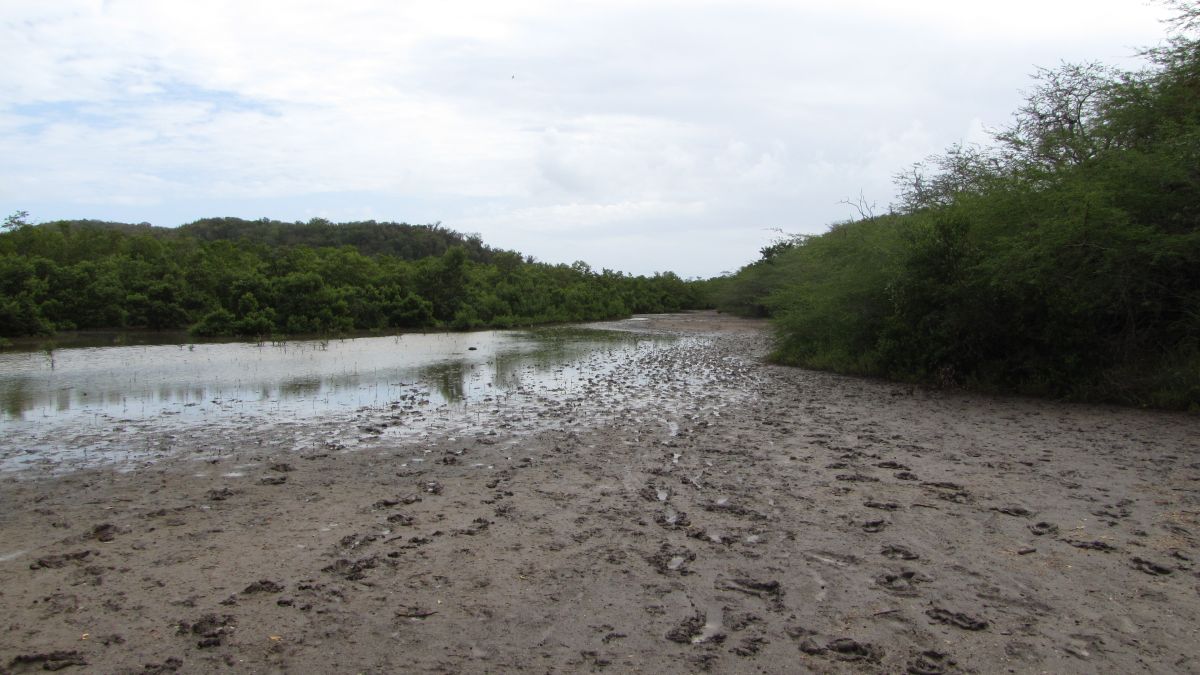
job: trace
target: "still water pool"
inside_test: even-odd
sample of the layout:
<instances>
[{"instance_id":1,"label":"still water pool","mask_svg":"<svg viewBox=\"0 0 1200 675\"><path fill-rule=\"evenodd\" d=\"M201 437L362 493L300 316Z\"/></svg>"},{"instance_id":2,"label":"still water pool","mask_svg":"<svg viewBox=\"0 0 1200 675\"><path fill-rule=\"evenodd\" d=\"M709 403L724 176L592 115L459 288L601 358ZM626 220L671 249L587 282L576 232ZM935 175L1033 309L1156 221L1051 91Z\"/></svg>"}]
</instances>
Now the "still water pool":
<instances>
[{"instance_id":1,"label":"still water pool","mask_svg":"<svg viewBox=\"0 0 1200 675\"><path fill-rule=\"evenodd\" d=\"M46 346L0 351L0 425L8 427L74 425L85 419L142 419L168 417L215 417L246 412L285 417L319 415L368 406L437 406L478 401L528 387L547 388L602 374L606 363L615 363L627 352L665 338L623 332L578 328L554 328L541 330L413 334L345 339L249 343L202 343ZM123 342L145 340L147 335L120 335ZM582 358L597 355L611 358Z\"/></svg>"}]
</instances>

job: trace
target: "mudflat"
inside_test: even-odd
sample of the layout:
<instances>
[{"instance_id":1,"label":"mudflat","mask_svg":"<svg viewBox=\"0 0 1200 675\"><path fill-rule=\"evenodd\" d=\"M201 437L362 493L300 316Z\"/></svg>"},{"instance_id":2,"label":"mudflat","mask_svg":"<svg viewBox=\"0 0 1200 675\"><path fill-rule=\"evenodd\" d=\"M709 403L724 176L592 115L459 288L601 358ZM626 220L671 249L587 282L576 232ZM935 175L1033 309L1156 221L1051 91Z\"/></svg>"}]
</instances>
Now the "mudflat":
<instances>
[{"instance_id":1,"label":"mudflat","mask_svg":"<svg viewBox=\"0 0 1200 675\"><path fill-rule=\"evenodd\" d=\"M0 479L0 672L518 672L1198 672L1200 662L1200 418L1189 415L932 390L768 365L766 324L698 312L616 323L614 328L681 336L642 351L571 393L514 409L493 405L418 435L389 435L405 418L387 407L314 423L318 431L257 426L207 439L203 427L172 438L171 448L132 466L10 473ZM155 438L130 438L139 447L154 446Z\"/></svg>"}]
</instances>

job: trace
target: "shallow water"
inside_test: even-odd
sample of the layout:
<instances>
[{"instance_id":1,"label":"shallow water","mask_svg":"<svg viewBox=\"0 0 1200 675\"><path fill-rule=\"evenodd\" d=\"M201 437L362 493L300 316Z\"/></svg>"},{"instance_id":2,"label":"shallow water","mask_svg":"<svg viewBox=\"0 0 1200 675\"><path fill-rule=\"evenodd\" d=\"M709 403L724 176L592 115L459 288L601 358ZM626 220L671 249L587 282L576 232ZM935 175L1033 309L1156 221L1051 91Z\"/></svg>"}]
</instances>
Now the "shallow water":
<instances>
[{"instance_id":1,"label":"shallow water","mask_svg":"<svg viewBox=\"0 0 1200 675\"><path fill-rule=\"evenodd\" d=\"M0 467L7 469L71 449L100 458L106 448L130 449L120 436L131 429L166 434L179 429L223 429L302 424L366 409L412 413L411 419L430 418L430 411L462 410L477 404L496 406L517 394L555 395L600 378L634 355L671 340L662 336L575 327L532 330L417 334L330 340L298 340L274 343L197 343L145 344L147 335L121 336L122 345L11 349L0 353Z\"/></svg>"},{"instance_id":2,"label":"shallow water","mask_svg":"<svg viewBox=\"0 0 1200 675\"><path fill-rule=\"evenodd\" d=\"M167 416L216 417L237 412L259 412L281 417L319 415L335 411L388 404L433 405L480 400L526 386L544 387L598 373L581 372L579 357L602 351L617 360L640 343L664 339L610 331L559 328L529 331L417 334L335 340L310 340L269 343L180 344L95 347L0 353L0 424L12 428L33 424L43 428L106 416L135 420ZM587 360L589 370L599 370L597 360Z\"/></svg>"}]
</instances>

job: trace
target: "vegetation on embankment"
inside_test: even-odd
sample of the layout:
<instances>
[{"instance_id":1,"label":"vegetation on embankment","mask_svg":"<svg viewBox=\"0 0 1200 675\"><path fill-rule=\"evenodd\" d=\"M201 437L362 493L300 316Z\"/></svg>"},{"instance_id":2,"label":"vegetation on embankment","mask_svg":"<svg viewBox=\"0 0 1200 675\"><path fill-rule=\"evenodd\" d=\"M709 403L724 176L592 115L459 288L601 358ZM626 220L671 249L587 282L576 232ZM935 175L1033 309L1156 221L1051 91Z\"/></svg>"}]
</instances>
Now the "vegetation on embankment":
<instances>
[{"instance_id":1,"label":"vegetation on embankment","mask_svg":"<svg viewBox=\"0 0 1200 675\"><path fill-rule=\"evenodd\" d=\"M726 310L774 318L779 332L775 358L783 363L912 381L958 384L980 389L1193 410L1200 407L1200 39L1200 5L1172 3L1180 11L1171 40L1146 52L1147 68L1127 73L1095 65L1068 65L1041 71L1011 125L994 133L989 148L956 146L899 176L901 200L888 214L837 224L821 235L788 237L763 250L761 259L730 277L710 281L713 298Z\"/></svg>"},{"instance_id":2,"label":"vegetation on embankment","mask_svg":"<svg viewBox=\"0 0 1200 675\"><path fill-rule=\"evenodd\" d=\"M212 218L173 229L93 221L63 221L31 225L22 212L9 217L0 236L0 337L41 334L62 330L137 327L160 329L189 327L195 334L256 336L411 328L473 329L614 318L632 313L675 311L699 305L697 285L668 272L646 277L591 269L586 263L551 265L485 246L477 236L465 236L439 226L372 222L336 224L319 219L305 223Z\"/></svg>"}]
</instances>

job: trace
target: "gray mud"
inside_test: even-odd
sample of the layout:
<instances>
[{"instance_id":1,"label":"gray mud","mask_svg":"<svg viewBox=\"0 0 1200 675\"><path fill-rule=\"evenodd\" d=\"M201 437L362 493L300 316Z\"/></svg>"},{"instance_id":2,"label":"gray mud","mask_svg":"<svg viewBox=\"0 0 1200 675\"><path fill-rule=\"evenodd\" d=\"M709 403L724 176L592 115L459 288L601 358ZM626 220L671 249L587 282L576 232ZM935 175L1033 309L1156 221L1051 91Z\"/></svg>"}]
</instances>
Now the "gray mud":
<instances>
[{"instance_id":1,"label":"gray mud","mask_svg":"<svg viewBox=\"0 0 1200 675\"><path fill-rule=\"evenodd\" d=\"M1194 672L1200 669L1200 584L1195 567L1200 535L1200 420L1193 416L926 390L760 364L767 345L762 325L707 313L621 324L623 328L682 336L615 365L607 375L521 404L481 406L410 433L385 405L310 427L244 428L216 441L193 429L132 470L107 465L64 474L30 469L0 477L0 602L6 614L0 640L0 672L214 672L745 672Z\"/></svg>"}]
</instances>

